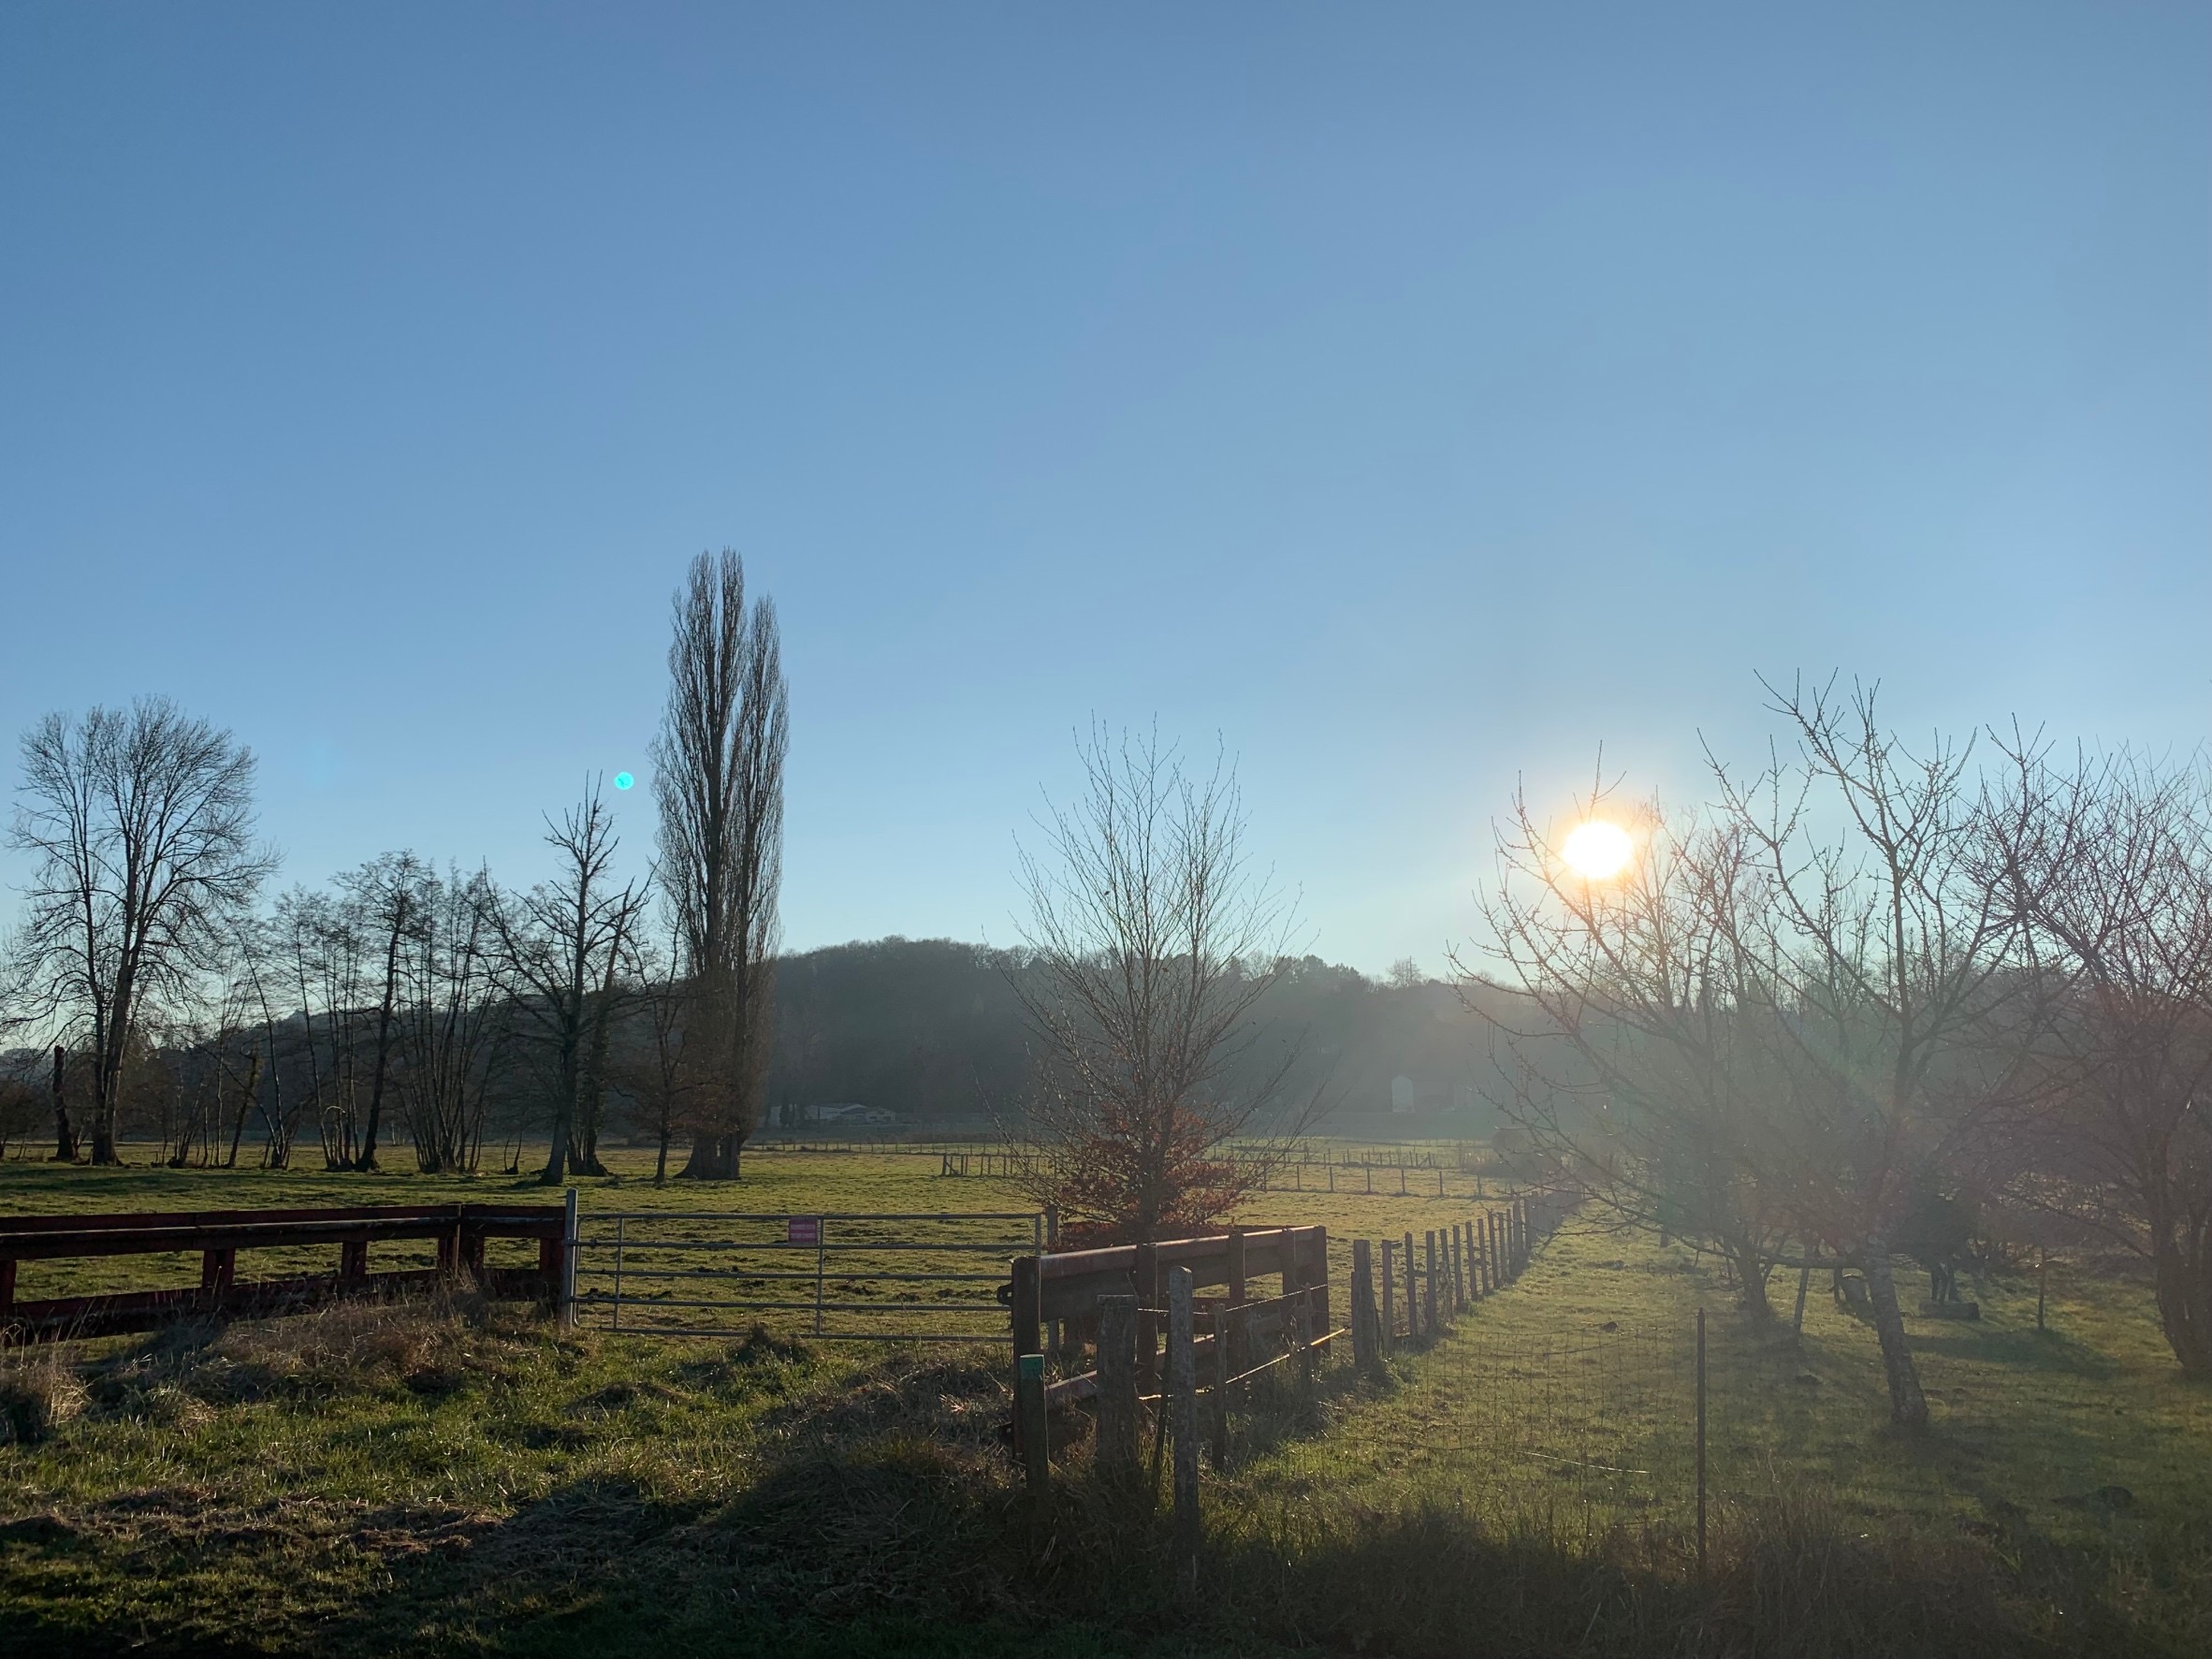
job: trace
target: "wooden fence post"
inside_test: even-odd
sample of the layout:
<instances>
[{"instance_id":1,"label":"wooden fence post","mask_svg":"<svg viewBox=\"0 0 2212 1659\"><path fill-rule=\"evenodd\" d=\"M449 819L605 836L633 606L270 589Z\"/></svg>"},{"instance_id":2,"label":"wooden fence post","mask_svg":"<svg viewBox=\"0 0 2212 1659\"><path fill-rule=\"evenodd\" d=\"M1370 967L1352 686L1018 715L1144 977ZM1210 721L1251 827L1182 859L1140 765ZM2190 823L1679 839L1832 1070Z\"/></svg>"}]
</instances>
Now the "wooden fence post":
<instances>
[{"instance_id":1,"label":"wooden fence post","mask_svg":"<svg viewBox=\"0 0 2212 1659\"><path fill-rule=\"evenodd\" d=\"M1158 1327L1157 1311L1161 1306L1156 1245L1142 1242L1135 1246L1135 1290L1138 1302L1136 1323L1136 1373L1142 1392L1151 1392L1157 1378L1157 1353ZM1163 1410L1161 1421L1167 1420Z\"/></svg>"},{"instance_id":2,"label":"wooden fence post","mask_svg":"<svg viewBox=\"0 0 2212 1659\"><path fill-rule=\"evenodd\" d=\"M1245 1229L1240 1225L1232 1225L1230 1230L1227 1249L1228 1272L1228 1301L1231 1306L1241 1305L1247 1300Z\"/></svg>"},{"instance_id":3,"label":"wooden fence post","mask_svg":"<svg viewBox=\"0 0 2212 1659\"><path fill-rule=\"evenodd\" d=\"M1386 1354L1393 1350L1397 1313L1393 1276L1393 1256L1396 1248L1395 1242L1386 1239L1382 1243L1381 1304L1378 1335L1380 1351Z\"/></svg>"},{"instance_id":4,"label":"wooden fence post","mask_svg":"<svg viewBox=\"0 0 2212 1659\"><path fill-rule=\"evenodd\" d=\"M1226 1471L1229 1460L1229 1379L1232 1374L1230 1365L1230 1317L1225 1309L1217 1307L1212 1312L1213 1359L1211 1432L1213 1463L1217 1471Z\"/></svg>"},{"instance_id":5,"label":"wooden fence post","mask_svg":"<svg viewBox=\"0 0 2212 1659\"><path fill-rule=\"evenodd\" d=\"M562 1237L559 1326L563 1331L573 1330L575 1325L580 1240L576 1188L571 1186L565 1189Z\"/></svg>"},{"instance_id":6,"label":"wooden fence post","mask_svg":"<svg viewBox=\"0 0 2212 1659\"><path fill-rule=\"evenodd\" d=\"M1409 1340L1422 1335L1419 1305L1419 1275L1417 1272L1413 1232L1408 1229L1403 1235L1403 1261L1404 1269L1406 1322Z\"/></svg>"},{"instance_id":7,"label":"wooden fence post","mask_svg":"<svg viewBox=\"0 0 2212 1659\"><path fill-rule=\"evenodd\" d=\"M1041 1352L1041 1259L1034 1255L1015 1257L1011 1264L1011 1338L1016 1356Z\"/></svg>"},{"instance_id":8,"label":"wooden fence post","mask_svg":"<svg viewBox=\"0 0 2212 1659\"><path fill-rule=\"evenodd\" d=\"M1168 1400L1173 1446L1173 1514L1177 1565L1187 1588L1195 1590L1201 1531L1199 1505L1199 1437L1196 1385L1193 1275L1188 1267L1171 1267L1168 1275Z\"/></svg>"},{"instance_id":9,"label":"wooden fence post","mask_svg":"<svg viewBox=\"0 0 2212 1659\"><path fill-rule=\"evenodd\" d=\"M1066 1363L1063 1349L1063 1323L1056 1318L1046 1322L1044 1346L1048 1368L1055 1373L1063 1373ZM1049 1203L1044 1206L1042 1223L1043 1247L1046 1253L1056 1252L1059 1217L1056 1204Z\"/></svg>"},{"instance_id":10,"label":"wooden fence post","mask_svg":"<svg viewBox=\"0 0 2212 1659\"><path fill-rule=\"evenodd\" d=\"M1330 1330L1332 1311L1327 1230L1325 1225L1315 1228L1314 1258L1307 1282L1314 1288L1313 1312L1319 1323L1319 1332L1324 1333Z\"/></svg>"},{"instance_id":11,"label":"wooden fence post","mask_svg":"<svg viewBox=\"0 0 2212 1659\"><path fill-rule=\"evenodd\" d=\"M1378 1362L1377 1336L1374 1327L1375 1288L1373 1279L1372 1246L1368 1239L1354 1240L1351 1294L1351 1332L1355 1366L1363 1373L1371 1373Z\"/></svg>"},{"instance_id":12,"label":"wooden fence post","mask_svg":"<svg viewBox=\"0 0 2212 1659\"><path fill-rule=\"evenodd\" d=\"M1453 1291L1453 1305L1455 1314L1464 1311L1468 1303L1465 1293L1463 1244L1463 1224L1456 1221L1451 1226L1449 1234L1450 1275Z\"/></svg>"},{"instance_id":13,"label":"wooden fence post","mask_svg":"<svg viewBox=\"0 0 2212 1659\"><path fill-rule=\"evenodd\" d=\"M1043 1354L1026 1351L1017 1357L1016 1388L1017 1441L1020 1445L1033 1516L1039 1522L1050 1519L1052 1502Z\"/></svg>"},{"instance_id":14,"label":"wooden fence post","mask_svg":"<svg viewBox=\"0 0 2212 1659\"><path fill-rule=\"evenodd\" d=\"M1424 1242L1424 1279L1423 1316L1426 1332L1433 1338L1439 1329L1440 1310L1438 1256L1438 1236L1435 1230L1427 1230Z\"/></svg>"},{"instance_id":15,"label":"wooden fence post","mask_svg":"<svg viewBox=\"0 0 2212 1659\"><path fill-rule=\"evenodd\" d=\"M1296 1308L1294 1338L1300 1360L1302 1404L1310 1409L1315 1401L1316 1370L1312 1342L1315 1327L1316 1290L1310 1286L1302 1295Z\"/></svg>"},{"instance_id":16,"label":"wooden fence post","mask_svg":"<svg viewBox=\"0 0 2212 1659\"><path fill-rule=\"evenodd\" d=\"M1098 1376L1099 1380L1097 1456L1109 1477L1135 1485L1139 1463L1138 1395L1134 1368L1136 1302L1135 1296L1107 1296L1099 1299Z\"/></svg>"}]
</instances>

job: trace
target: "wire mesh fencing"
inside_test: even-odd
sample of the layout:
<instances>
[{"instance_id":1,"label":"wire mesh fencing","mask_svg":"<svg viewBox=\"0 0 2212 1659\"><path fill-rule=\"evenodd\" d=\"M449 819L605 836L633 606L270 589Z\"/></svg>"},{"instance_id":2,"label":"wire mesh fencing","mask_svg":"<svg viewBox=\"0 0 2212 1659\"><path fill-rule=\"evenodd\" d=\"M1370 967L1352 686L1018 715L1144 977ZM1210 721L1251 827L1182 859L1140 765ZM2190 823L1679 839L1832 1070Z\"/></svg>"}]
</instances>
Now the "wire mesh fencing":
<instances>
[{"instance_id":1,"label":"wire mesh fencing","mask_svg":"<svg viewBox=\"0 0 2212 1659\"><path fill-rule=\"evenodd\" d=\"M607 1213L585 1216L578 1240L575 1304L579 1320L612 1332L669 1336L741 1337L759 1325L775 1333L824 1341L1008 1343L1009 1307L1001 1293L1015 1257L1035 1255L1043 1241L1042 1214L1024 1212L771 1215L655 1212Z\"/></svg>"}]
</instances>

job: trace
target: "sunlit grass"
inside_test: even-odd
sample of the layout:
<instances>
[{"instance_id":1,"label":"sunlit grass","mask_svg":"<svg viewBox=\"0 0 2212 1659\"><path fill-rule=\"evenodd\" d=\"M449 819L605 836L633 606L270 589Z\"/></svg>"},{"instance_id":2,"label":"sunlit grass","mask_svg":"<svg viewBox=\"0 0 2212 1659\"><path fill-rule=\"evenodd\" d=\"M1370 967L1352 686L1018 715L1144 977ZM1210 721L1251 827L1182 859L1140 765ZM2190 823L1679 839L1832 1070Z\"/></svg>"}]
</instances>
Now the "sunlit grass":
<instances>
[{"instance_id":1,"label":"sunlit grass","mask_svg":"<svg viewBox=\"0 0 2212 1659\"><path fill-rule=\"evenodd\" d=\"M2202 1652L2212 1630L2212 1394L2184 1382L2162 1346L2143 1285L2105 1268L2055 1267L2047 1332L2035 1331L2032 1280L1985 1276L1979 1324L1908 1319L1935 1409L1926 1435L1891 1433L1872 1334L1813 1282L1801 1342L1786 1332L1794 1280L1776 1279L1777 1327L1748 1325L1711 1260L1634 1238L1571 1229L1542 1248L1529 1274L1365 1383L1332 1366L1309 1404L1286 1368L1239 1428L1232 1469L1207 1476L1209 1600L1194 1611L1159 1572L1159 1525L1097 1507L1079 1425L1063 1425L1059 1540L1042 1557L1002 1446L1006 1369L997 1350L877 1350L561 1333L523 1306L366 1308L86 1346L82 1400L63 1400L36 1443L0 1446L0 1647L62 1652L129 1629L162 1646L330 1652L1272 1652L1277 1649L1460 1653L1477 1626L1493 1652L1542 1653L1570 1626L1593 1652ZM755 1157L740 1184L650 1187L648 1158L618 1153L621 1180L579 1183L584 1208L786 1213L1021 1208L1011 1183L939 1177L936 1159L885 1155ZM510 1179L72 1169L0 1165L0 1204L16 1211L193 1208L552 1196ZM1477 1211L1465 1200L1269 1192L1244 1218L1329 1225L1341 1300L1351 1238L1420 1233ZM1709 1321L1712 1581L1695 1584L1691 1424L1694 1316ZM96 1266L97 1283L139 1282L126 1258Z\"/></svg>"}]
</instances>

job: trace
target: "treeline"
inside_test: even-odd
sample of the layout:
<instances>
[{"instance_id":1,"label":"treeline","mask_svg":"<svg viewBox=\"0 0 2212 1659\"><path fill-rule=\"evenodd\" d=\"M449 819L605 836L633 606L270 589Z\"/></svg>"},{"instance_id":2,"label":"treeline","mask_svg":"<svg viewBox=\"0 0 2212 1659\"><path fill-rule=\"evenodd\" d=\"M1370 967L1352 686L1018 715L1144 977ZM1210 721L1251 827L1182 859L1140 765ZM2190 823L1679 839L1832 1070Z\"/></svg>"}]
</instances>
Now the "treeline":
<instances>
[{"instance_id":1,"label":"treeline","mask_svg":"<svg viewBox=\"0 0 2212 1659\"><path fill-rule=\"evenodd\" d=\"M777 968L777 1038L768 1095L772 1103L854 1102L888 1108L911 1123L1017 1118L1034 1077L1036 1036L1018 992L1034 968L1030 953L941 940L894 938L821 949L782 958ZM1311 955L1282 962L1255 1014L1255 1041L1221 1084L1227 1094L1249 1093L1289 1062L1288 1076L1273 1092L1275 1118L1374 1132L1379 1117L1466 1133L1485 1133L1511 1084L1495 1065L1492 1026L1468 1009L1458 987L1426 979L1407 963L1381 981ZM1479 986L1480 996L1502 1007L1504 994Z\"/></svg>"},{"instance_id":2,"label":"treeline","mask_svg":"<svg viewBox=\"0 0 2212 1659\"><path fill-rule=\"evenodd\" d=\"M9 842L31 859L32 877L0 960L0 1038L19 1046L0 1099L0 1132L22 1137L39 1111L41 1070L56 1159L115 1163L121 1136L153 1131L171 1164L236 1163L250 1134L264 1163L286 1167L307 1140L330 1169L372 1170L397 1138L427 1171L476 1170L497 1139L514 1168L525 1136L546 1140L546 1183L601 1167L597 1145L614 1101L668 1147L688 1139L687 1174L735 1175L736 1150L759 1116L771 1044L788 704L773 604L746 597L742 562L728 551L696 558L674 598L668 698L653 749L657 836L650 877L621 880L613 819L595 779L546 833L556 873L526 890L403 851L264 904L279 860L255 839L255 756L232 735L159 698L40 720L22 738L23 773Z\"/></svg>"},{"instance_id":3,"label":"treeline","mask_svg":"<svg viewBox=\"0 0 2212 1659\"><path fill-rule=\"evenodd\" d=\"M359 1168L400 1145L422 1171L518 1170L522 1150L553 1133L562 1099L574 1100L571 1155L579 1170L604 1169L599 1150L611 1140L658 1146L685 1128L660 1080L670 998L666 954L640 941L618 968L575 994L527 970L560 958L555 934L527 913L561 887L509 895L485 871L437 870L418 854L388 853L317 889L293 888L240 933L240 948L199 1017L149 1023L130 1043L115 1105L117 1138L156 1144L173 1165ZM1018 1122L1033 1074L1032 1041L1016 987L1031 968L1023 951L894 937L784 955L775 964L775 1040L765 1095L771 1108L853 1102L886 1108L913 1127ZM1263 1006L1258 1043L1240 1063L1258 1077L1292 1061L1280 1113L1369 1133L1385 1118L1486 1133L1506 1084L1491 1060L1489 1029L1452 988L1404 970L1384 981L1311 956L1284 965ZM92 1054L67 1048L58 1097L49 1053L20 1048L7 1057L11 1086L0 1094L0 1143L54 1145L57 1116L91 1100ZM1393 1112L1392 1082L1412 1084L1421 1109L1411 1119Z\"/></svg>"}]
</instances>

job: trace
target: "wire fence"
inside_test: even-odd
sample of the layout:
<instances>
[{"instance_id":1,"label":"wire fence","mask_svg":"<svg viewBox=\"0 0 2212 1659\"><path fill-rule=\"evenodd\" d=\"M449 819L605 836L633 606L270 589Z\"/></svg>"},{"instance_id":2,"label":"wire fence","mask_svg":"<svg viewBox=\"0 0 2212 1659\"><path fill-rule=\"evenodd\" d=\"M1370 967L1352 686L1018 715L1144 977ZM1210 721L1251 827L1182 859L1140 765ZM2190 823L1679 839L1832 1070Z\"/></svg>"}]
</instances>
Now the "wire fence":
<instances>
[{"instance_id":1,"label":"wire fence","mask_svg":"<svg viewBox=\"0 0 2212 1659\"><path fill-rule=\"evenodd\" d=\"M1171 1467L1177 1517L1202 1507L1197 1475L1233 1479L1248 1493L1289 1503L1346 1500L1389 1508L1421 1501L1484 1512L1496 1521L1594 1532L1630 1527L1652 1545L1702 1564L1724 1492L1740 1498L1772 1475L1748 1453L1777 1409L1752 1393L1767 1355L1710 1355L1703 1310L1638 1324L1604 1317L1552 1274L1527 1292L1515 1284L1535 1260L1559 1213L1540 1201L1414 1238L1330 1241L1333 1281L1339 1256L1352 1259L1348 1293L1331 1289L1342 1340L1235 1379L1207 1342L1207 1298L1195 1308L1196 1362L1188 1384L1177 1385L1171 1335L1157 1407L1144 1421L1154 1486ZM1714 1377L1730 1375L1728 1407L1749 1432L1725 1465L1717 1456ZM1198 1456L1162 1459L1187 1422ZM1178 1416L1177 1387L1191 1390Z\"/></svg>"},{"instance_id":2,"label":"wire fence","mask_svg":"<svg viewBox=\"0 0 2212 1659\"><path fill-rule=\"evenodd\" d=\"M582 1217L576 1245L575 1312L579 1321L616 1332L675 1336L736 1337L759 1326L778 1334L833 1341L1007 1342L1008 1312L1001 1293L1015 1257L1035 1255L1044 1243L1044 1216L1040 1212L757 1214L645 1212L594 1213Z\"/></svg>"},{"instance_id":3,"label":"wire fence","mask_svg":"<svg viewBox=\"0 0 2212 1659\"><path fill-rule=\"evenodd\" d=\"M1254 1463L1301 1488L1353 1491L1363 1483L1394 1498L1426 1497L1506 1516L1569 1516L1593 1526L1627 1522L1676 1531L1686 1547L1694 1539L1700 1487L1697 1365L1694 1336L1672 1327L1623 1328L1549 1335L1473 1321L1416 1354L1400 1350L1387 1390L1362 1409L1339 1417L1327 1435L1287 1435L1270 1426L1259 1426L1239 1449Z\"/></svg>"}]
</instances>

